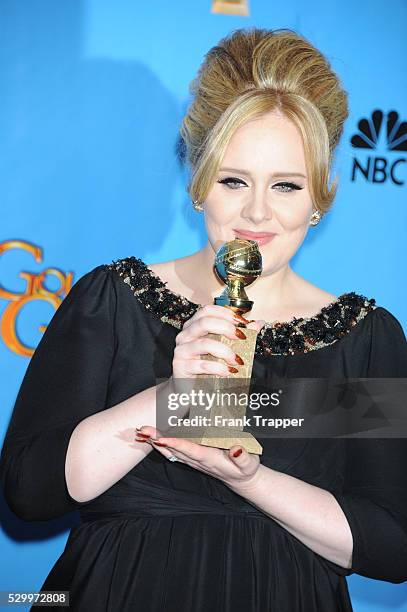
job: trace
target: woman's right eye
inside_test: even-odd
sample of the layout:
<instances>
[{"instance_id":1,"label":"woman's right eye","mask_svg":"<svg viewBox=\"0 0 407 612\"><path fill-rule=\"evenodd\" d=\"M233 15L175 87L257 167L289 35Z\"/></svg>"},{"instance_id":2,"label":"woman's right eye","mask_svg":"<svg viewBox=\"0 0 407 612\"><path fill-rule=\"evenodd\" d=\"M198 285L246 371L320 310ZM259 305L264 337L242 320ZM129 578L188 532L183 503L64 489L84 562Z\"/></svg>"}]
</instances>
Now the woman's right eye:
<instances>
[{"instance_id":1,"label":"woman's right eye","mask_svg":"<svg viewBox=\"0 0 407 612\"><path fill-rule=\"evenodd\" d=\"M245 183L239 179L234 177L228 177L217 181L219 182L218 183L224 184L228 186L229 188L234 189L238 187L240 185L245 185Z\"/></svg>"}]
</instances>

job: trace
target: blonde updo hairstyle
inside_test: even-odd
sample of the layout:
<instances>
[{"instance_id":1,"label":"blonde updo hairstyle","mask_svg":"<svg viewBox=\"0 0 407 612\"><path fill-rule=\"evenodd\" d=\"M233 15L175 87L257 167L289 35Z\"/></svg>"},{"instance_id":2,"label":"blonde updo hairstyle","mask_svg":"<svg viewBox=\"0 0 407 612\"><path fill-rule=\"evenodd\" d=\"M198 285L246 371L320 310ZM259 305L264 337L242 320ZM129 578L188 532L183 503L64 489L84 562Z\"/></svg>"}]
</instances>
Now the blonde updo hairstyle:
<instances>
[{"instance_id":1,"label":"blonde updo hairstyle","mask_svg":"<svg viewBox=\"0 0 407 612\"><path fill-rule=\"evenodd\" d=\"M186 154L191 173L191 179L187 189L192 200L204 202L217 176L221 162L231 138L236 129L249 120L257 118L270 111L279 112L294 123L302 135L306 162L309 189L314 209L323 215L329 210L336 195L338 180L334 180L330 189L328 184L335 149L343 132L343 125L348 115L348 96L326 58L307 40L292 30L286 28L275 30L248 28L234 31L209 50L189 89L193 99L182 122L180 132L185 144Z\"/></svg>"}]
</instances>

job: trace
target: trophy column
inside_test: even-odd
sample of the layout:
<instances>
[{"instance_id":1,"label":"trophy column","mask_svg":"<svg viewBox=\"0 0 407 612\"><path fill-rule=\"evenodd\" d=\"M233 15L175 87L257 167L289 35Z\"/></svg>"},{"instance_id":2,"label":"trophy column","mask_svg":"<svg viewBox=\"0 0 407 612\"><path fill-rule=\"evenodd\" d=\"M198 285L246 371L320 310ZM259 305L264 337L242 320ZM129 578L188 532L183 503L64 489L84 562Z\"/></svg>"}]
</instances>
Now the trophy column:
<instances>
[{"instance_id":1,"label":"trophy column","mask_svg":"<svg viewBox=\"0 0 407 612\"><path fill-rule=\"evenodd\" d=\"M220 334L207 333L209 337L225 344L242 357L245 365L237 366L238 373L230 373L227 377L203 374L196 375L199 390L210 395L214 400L209 411L204 411L210 426L196 429L193 440L204 445L227 449L238 444L251 453L262 454L262 447L251 433L243 431L246 416L250 419L250 414L246 415L256 343L258 332L242 326L247 339L231 339ZM253 302L248 299L244 287L251 284L262 272L262 259L257 242L252 240L235 239L224 244L218 251L215 258L214 268L217 275L227 285L222 294L214 300L215 304L230 308L237 313L243 315L252 309ZM203 409L190 406L189 417L202 416ZM217 361L216 357L209 354L201 356L204 360Z\"/></svg>"}]
</instances>

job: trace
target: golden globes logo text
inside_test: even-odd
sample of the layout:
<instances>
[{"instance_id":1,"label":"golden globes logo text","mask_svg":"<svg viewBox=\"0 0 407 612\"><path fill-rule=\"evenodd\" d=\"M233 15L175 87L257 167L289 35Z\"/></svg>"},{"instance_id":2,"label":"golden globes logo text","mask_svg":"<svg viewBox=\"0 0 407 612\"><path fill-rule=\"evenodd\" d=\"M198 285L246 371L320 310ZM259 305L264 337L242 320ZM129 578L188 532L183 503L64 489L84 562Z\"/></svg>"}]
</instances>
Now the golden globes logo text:
<instances>
[{"instance_id":1,"label":"golden globes logo text","mask_svg":"<svg viewBox=\"0 0 407 612\"><path fill-rule=\"evenodd\" d=\"M50 267L38 272L20 271L18 276L25 280L25 289L21 294L9 290L0 284L0 298L8 302L1 317L0 328L1 337L8 348L18 355L29 357L33 355L35 348L27 346L18 338L16 329L18 317L25 306L31 302L38 300L46 301L56 310L71 289L73 280L73 272L65 273L56 268ZM42 263L43 259L43 253L41 248L24 241L11 240L0 243L0 256L7 251L15 249L23 250L29 253L37 264ZM59 282L59 289L53 292L44 286L45 278L50 275L57 277ZM43 333L47 325L39 325L39 331Z\"/></svg>"}]
</instances>

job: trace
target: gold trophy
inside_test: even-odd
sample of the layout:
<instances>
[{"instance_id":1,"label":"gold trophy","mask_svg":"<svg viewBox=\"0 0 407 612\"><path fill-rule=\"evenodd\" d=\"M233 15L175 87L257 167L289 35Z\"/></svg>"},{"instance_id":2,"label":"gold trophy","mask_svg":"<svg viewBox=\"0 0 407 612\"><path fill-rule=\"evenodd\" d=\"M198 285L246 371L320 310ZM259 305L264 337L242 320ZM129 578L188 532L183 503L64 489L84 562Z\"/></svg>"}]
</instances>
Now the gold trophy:
<instances>
[{"instance_id":1,"label":"gold trophy","mask_svg":"<svg viewBox=\"0 0 407 612\"><path fill-rule=\"evenodd\" d=\"M243 431L244 425L235 425L245 417L258 331L244 328L245 339L231 339L221 334L207 333L207 337L220 341L228 346L242 357L245 365L237 366L239 372L230 374L226 377L209 374L198 374L199 389L212 395L215 399L207 416L211 425L202 429L194 441L203 445L227 449L239 444L248 452L261 455L263 448L251 433ZM214 298L214 303L231 309L238 314L243 315L252 309L253 301L249 300L244 289L260 276L262 271L262 257L257 242L253 240L235 239L223 244L215 255L214 269L219 279L227 284L221 296ZM190 418L202 414L202 410L190 406ZM209 354L201 356L205 360L218 361L216 357ZM222 397L225 393L229 399L226 406ZM237 327L245 327L240 322Z\"/></svg>"}]
</instances>

